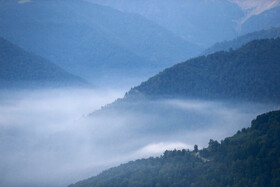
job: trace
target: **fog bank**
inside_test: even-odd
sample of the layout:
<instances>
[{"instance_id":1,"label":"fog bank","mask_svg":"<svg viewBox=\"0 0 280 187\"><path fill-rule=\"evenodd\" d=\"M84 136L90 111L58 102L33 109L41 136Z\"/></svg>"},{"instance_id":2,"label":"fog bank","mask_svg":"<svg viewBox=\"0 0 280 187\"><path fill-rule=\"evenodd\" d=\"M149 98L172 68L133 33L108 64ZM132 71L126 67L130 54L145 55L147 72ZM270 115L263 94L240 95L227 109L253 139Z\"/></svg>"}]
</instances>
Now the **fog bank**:
<instances>
[{"instance_id":1,"label":"fog bank","mask_svg":"<svg viewBox=\"0 0 280 187\"><path fill-rule=\"evenodd\" d=\"M124 95L124 90L116 90L64 89L47 90L8 92L0 92L0 99L0 186L63 186L94 175L105 169L134 159L160 155L164 150L183 149L192 149L194 144L198 144L199 148L206 147L210 138L220 140L227 136L233 135L237 130L250 125L250 121L258 114L273 109L273 106L266 106L258 104L245 104L235 105L227 103L192 100L172 100L146 101L141 103L125 104L118 108L101 112L88 116L88 114Z\"/></svg>"}]
</instances>

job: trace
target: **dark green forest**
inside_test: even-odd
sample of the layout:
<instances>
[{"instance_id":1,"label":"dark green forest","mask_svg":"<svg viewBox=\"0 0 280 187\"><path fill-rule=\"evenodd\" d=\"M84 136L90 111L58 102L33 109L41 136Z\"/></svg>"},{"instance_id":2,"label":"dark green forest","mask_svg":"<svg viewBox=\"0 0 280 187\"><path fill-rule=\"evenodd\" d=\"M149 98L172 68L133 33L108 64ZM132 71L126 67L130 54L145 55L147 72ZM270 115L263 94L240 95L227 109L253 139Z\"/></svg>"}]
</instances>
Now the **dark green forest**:
<instances>
[{"instance_id":1,"label":"dark green forest","mask_svg":"<svg viewBox=\"0 0 280 187\"><path fill-rule=\"evenodd\" d=\"M201 150L195 148L193 151L187 150L183 150L165 151L163 155L159 157L138 160L121 165L103 172L97 176L68 186L71 187L115 186L185 186L197 187L210 186L217 187L234 186L238 187L242 186L246 187L251 186L265 187L270 186L276 187L280 186L280 111L275 111L260 115L251 123L251 127L243 129L237 132L234 136L226 138L220 142L213 140L209 140L209 146Z\"/></svg>"},{"instance_id":2,"label":"dark green forest","mask_svg":"<svg viewBox=\"0 0 280 187\"><path fill-rule=\"evenodd\" d=\"M280 38L275 39L270 39L256 40L249 43L238 49L227 52L223 51L206 56L201 56L176 65L161 72L140 85L127 92L126 97L133 96L140 93L147 96L156 97L162 96L183 97L203 99L218 99L260 102L280 102L280 89L279 85L280 79Z\"/></svg>"}]
</instances>

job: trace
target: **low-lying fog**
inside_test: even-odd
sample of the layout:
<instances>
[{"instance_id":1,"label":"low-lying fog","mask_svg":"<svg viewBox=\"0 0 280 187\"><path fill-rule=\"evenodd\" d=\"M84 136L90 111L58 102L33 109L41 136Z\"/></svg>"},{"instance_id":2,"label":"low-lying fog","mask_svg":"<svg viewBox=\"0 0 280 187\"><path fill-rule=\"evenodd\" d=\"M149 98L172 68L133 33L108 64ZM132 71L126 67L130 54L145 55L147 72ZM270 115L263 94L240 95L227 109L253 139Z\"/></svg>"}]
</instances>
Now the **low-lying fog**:
<instances>
[{"instance_id":1,"label":"low-lying fog","mask_svg":"<svg viewBox=\"0 0 280 187\"><path fill-rule=\"evenodd\" d=\"M55 90L21 91L13 92L0 92L0 186L64 186L85 178L95 175L105 169L134 159L161 155L165 149L171 150L187 148L192 149L194 144L198 144L200 148L207 146L210 138L220 140L225 137L233 135L237 130L250 125L250 121L258 114L272 110L273 106L266 106L258 104L233 104L217 102L185 100L165 100L135 104L133 107L126 105L116 110L109 110L105 112L98 112L88 116L88 114L124 95L124 90L57 89Z\"/></svg>"}]
</instances>

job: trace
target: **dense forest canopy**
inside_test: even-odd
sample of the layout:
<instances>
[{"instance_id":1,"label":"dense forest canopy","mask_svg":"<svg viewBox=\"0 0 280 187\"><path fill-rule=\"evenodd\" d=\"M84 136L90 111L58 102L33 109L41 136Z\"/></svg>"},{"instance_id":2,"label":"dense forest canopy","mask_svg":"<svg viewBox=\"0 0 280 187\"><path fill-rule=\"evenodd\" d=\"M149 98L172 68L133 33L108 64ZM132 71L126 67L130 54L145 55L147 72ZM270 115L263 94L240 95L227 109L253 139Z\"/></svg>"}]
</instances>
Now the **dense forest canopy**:
<instances>
[{"instance_id":1,"label":"dense forest canopy","mask_svg":"<svg viewBox=\"0 0 280 187\"><path fill-rule=\"evenodd\" d=\"M206 56L201 56L176 65L161 72L140 85L132 89L126 96L127 97L140 93L144 95L153 97L164 96L197 98L214 99L225 99L245 101L268 102L280 102L280 89L279 85L280 79L280 38L275 39L270 39L256 40L249 43L238 49L227 52L222 51Z\"/></svg>"}]
</instances>

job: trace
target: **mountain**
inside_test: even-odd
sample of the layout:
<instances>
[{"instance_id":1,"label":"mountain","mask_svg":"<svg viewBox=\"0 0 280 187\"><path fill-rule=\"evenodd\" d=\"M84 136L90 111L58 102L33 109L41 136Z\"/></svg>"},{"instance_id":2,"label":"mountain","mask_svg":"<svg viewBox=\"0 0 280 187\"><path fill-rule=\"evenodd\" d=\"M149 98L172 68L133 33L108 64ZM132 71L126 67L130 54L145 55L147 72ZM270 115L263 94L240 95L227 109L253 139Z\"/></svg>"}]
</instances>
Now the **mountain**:
<instances>
[{"instance_id":1,"label":"mountain","mask_svg":"<svg viewBox=\"0 0 280 187\"><path fill-rule=\"evenodd\" d=\"M245 12L245 16L240 20L240 26L244 23L249 19L254 16L258 15L266 11L274 8L280 5L280 1L278 0L229 0L234 3L235 3Z\"/></svg>"},{"instance_id":2,"label":"mountain","mask_svg":"<svg viewBox=\"0 0 280 187\"><path fill-rule=\"evenodd\" d=\"M174 1L164 0L88 0L88 1L112 7L125 12L135 13L143 16L157 23L163 27L173 32L187 41L206 47L213 45L214 43L226 40L230 40L241 35L273 27L280 26L279 11L280 0L187 0L178 0Z\"/></svg>"},{"instance_id":3,"label":"mountain","mask_svg":"<svg viewBox=\"0 0 280 187\"><path fill-rule=\"evenodd\" d=\"M208 47L219 41L226 40L237 37L238 33L236 31L237 21L244 16L244 12L237 4L223 0L208 1L202 0L178 0L174 1L166 0L88 0L88 1L112 7L124 12L135 13L155 22L179 36L190 42L194 43L203 47Z\"/></svg>"},{"instance_id":4,"label":"mountain","mask_svg":"<svg viewBox=\"0 0 280 187\"><path fill-rule=\"evenodd\" d=\"M83 187L106 186L200 186L280 186L280 164L279 160L280 154L280 111L275 111L257 116L252 122L250 127L237 132L234 136L226 138L220 142L210 139L208 147L201 150L198 150L196 145L193 151L183 150L165 151L161 157L152 158L133 161L105 171L95 177L90 178L71 185L68 187Z\"/></svg>"},{"instance_id":5,"label":"mountain","mask_svg":"<svg viewBox=\"0 0 280 187\"><path fill-rule=\"evenodd\" d=\"M41 57L25 51L17 46L2 38L0 38L0 88L17 88L24 87L22 88L30 87L53 86L86 86L87 84L84 80L67 72L56 65Z\"/></svg>"},{"instance_id":6,"label":"mountain","mask_svg":"<svg viewBox=\"0 0 280 187\"><path fill-rule=\"evenodd\" d=\"M266 30L263 30L251 33L241 36L229 41L225 41L217 43L211 47L207 49L202 53L205 55L206 55L219 51L227 51L231 49L229 48L236 49L242 47L242 45L244 45L249 42L253 40L266 39L268 39L280 37L280 27L277 27Z\"/></svg>"},{"instance_id":7,"label":"mountain","mask_svg":"<svg viewBox=\"0 0 280 187\"><path fill-rule=\"evenodd\" d=\"M219 52L209 55L191 59L185 62L176 65L163 71L134 88L126 94L126 98L133 97L137 97L137 95L143 95L151 97L182 97L203 99L232 100L258 102L265 102L280 103L280 90L279 86L280 78L280 38L276 39L270 39L256 40L249 43L238 49L227 52Z\"/></svg>"},{"instance_id":8,"label":"mountain","mask_svg":"<svg viewBox=\"0 0 280 187\"><path fill-rule=\"evenodd\" d=\"M52 61L70 72L92 80L96 80L101 77L110 79L115 74L119 75L136 76L154 73L161 69L177 62L195 55L200 51L200 48L183 40L169 31L154 23L138 15L126 13L107 7L91 3L81 0L38 0L22 1L13 0L9 1L0 1L0 36L5 38L25 49Z\"/></svg>"},{"instance_id":9,"label":"mountain","mask_svg":"<svg viewBox=\"0 0 280 187\"><path fill-rule=\"evenodd\" d=\"M242 24L239 29L240 29L240 34L245 34L256 31L264 29L268 29L272 27L279 27L280 25L280 3L279 0L277 6L274 7L257 15L255 15L251 17Z\"/></svg>"}]
</instances>

